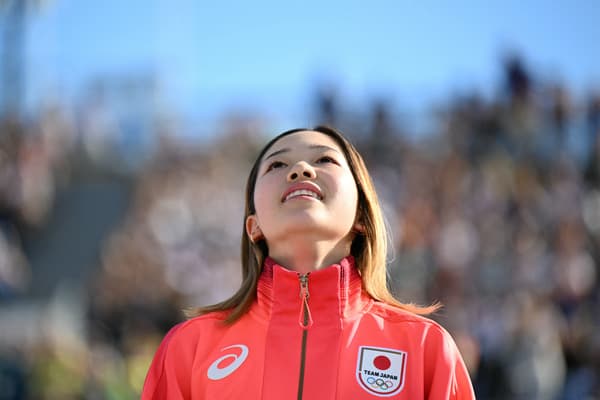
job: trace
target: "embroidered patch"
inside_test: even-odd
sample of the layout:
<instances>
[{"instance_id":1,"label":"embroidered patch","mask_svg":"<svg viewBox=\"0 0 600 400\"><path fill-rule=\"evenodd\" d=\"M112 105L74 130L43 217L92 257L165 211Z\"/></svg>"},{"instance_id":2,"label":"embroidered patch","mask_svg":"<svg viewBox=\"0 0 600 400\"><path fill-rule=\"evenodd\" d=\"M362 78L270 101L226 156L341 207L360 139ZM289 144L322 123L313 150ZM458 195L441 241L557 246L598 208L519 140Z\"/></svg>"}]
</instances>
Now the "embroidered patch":
<instances>
[{"instance_id":1,"label":"embroidered patch","mask_svg":"<svg viewBox=\"0 0 600 400\"><path fill-rule=\"evenodd\" d=\"M356 372L356 379L363 389L372 394L377 396L386 397L396 394L402 390L404 383L407 357L407 353L399 350L364 346L359 348Z\"/></svg>"}]
</instances>

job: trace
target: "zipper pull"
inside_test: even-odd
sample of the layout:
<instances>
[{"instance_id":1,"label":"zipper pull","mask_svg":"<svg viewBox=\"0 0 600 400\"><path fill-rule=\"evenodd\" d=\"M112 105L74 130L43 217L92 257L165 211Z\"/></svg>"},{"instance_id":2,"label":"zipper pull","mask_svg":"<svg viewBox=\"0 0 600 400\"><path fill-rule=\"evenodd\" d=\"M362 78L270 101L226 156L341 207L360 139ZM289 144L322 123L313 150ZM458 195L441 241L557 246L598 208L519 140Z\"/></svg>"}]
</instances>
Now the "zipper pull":
<instances>
[{"instance_id":1,"label":"zipper pull","mask_svg":"<svg viewBox=\"0 0 600 400\"><path fill-rule=\"evenodd\" d=\"M298 321L301 328L305 330L309 328L313 325L313 321L308 302L310 296L308 288L308 277L309 273L305 274L299 274L300 287L300 291L301 307Z\"/></svg>"}]
</instances>

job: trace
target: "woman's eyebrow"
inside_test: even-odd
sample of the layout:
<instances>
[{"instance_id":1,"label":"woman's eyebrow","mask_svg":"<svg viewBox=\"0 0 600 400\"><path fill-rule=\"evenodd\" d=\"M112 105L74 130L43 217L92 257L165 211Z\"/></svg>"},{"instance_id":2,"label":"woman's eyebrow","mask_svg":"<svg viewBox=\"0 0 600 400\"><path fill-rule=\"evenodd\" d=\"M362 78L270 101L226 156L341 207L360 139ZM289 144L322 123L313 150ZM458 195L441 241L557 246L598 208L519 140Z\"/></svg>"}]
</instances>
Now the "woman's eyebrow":
<instances>
[{"instance_id":1,"label":"woman's eyebrow","mask_svg":"<svg viewBox=\"0 0 600 400\"><path fill-rule=\"evenodd\" d=\"M265 161L266 160L277 155L285 152L289 152L291 150L288 148L285 148L278 150L270 154L269 156L265 157Z\"/></svg>"},{"instance_id":2,"label":"woman's eyebrow","mask_svg":"<svg viewBox=\"0 0 600 400\"><path fill-rule=\"evenodd\" d=\"M338 153L340 153L340 151L332 147L324 145L311 145L308 147L312 149L329 150L334 151Z\"/></svg>"},{"instance_id":3,"label":"woman's eyebrow","mask_svg":"<svg viewBox=\"0 0 600 400\"><path fill-rule=\"evenodd\" d=\"M320 145L314 144L316 145L311 145L307 146L311 149L328 150L334 151L338 153L340 153L340 151L332 147L324 145ZM289 148L285 148L275 151L263 159L266 160L275 156L279 154L291 151L291 149Z\"/></svg>"}]
</instances>

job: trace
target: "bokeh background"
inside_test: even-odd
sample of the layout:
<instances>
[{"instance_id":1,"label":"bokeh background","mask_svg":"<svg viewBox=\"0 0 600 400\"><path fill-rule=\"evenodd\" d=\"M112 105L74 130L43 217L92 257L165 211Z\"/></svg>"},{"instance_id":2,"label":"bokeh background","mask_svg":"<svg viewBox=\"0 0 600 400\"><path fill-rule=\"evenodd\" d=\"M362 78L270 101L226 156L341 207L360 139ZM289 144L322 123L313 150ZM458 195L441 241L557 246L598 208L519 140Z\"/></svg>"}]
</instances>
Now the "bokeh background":
<instances>
[{"instance_id":1,"label":"bokeh background","mask_svg":"<svg viewBox=\"0 0 600 400\"><path fill-rule=\"evenodd\" d=\"M224 300L240 283L238 252L242 225L244 183L255 155L268 138L290 128L329 123L343 130L360 149L375 180L393 236L389 268L392 288L401 300L426 304L439 300L446 306L434 317L453 334L467 362L479 399L600 399L600 141L600 5L595 1L490 1L416 2L386 1L218 2L150 0L140 1L0 0L0 399L138 399L148 365L165 331L184 318L182 308Z\"/></svg>"}]
</instances>

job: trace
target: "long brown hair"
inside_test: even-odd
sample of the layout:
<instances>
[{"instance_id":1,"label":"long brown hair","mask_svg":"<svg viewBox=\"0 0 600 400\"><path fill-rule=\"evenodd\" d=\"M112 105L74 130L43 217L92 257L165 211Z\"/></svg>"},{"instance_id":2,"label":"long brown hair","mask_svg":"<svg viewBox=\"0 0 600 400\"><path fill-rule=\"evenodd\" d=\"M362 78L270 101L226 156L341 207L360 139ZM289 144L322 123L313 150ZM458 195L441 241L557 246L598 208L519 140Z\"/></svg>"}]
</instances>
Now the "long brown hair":
<instances>
[{"instance_id":1,"label":"long brown hair","mask_svg":"<svg viewBox=\"0 0 600 400\"><path fill-rule=\"evenodd\" d=\"M432 313L440 307L436 304L426 307L399 302L391 293L387 285L387 274L386 261L388 236L375 188L362 158L354 146L336 129L325 126L318 126L312 129L299 128L286 131L271 139L264 147L258 156L250 172L246 185L244 218L242 226L241 254L242 268L242 283L240 289L230 298L222 302L192 310L188 315L195 316L215 311L229 311L225 323L233 323L246 312L256 297L257 286L264 260L268 255L268 249L264 239L254 243L250 241L245 228L245 220L255 212L254 193L259 167L265 153L280 139L291 134L304 131L316 131L331 137L342 150L355 180L358 192L357 220L365 230L356 236L351 246L351 253L355 259L357 268L362 278L364 289L375 299L416 314L424 315Z\"/></svg>"}]
</instances>

